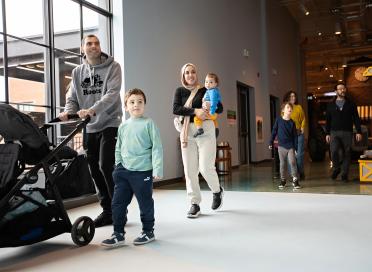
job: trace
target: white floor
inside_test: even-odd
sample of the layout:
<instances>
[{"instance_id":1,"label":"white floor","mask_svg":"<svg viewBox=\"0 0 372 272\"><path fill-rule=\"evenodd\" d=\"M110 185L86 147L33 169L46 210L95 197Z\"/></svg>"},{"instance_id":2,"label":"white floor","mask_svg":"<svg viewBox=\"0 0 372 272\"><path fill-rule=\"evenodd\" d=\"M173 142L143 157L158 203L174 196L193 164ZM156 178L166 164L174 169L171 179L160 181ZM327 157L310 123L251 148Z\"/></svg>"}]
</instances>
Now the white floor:
<instances>
[{"instance_id":1,"label":"white floor","mask_svg":"<svg viewBox=\"0 0 372 272\"><path fill-rule=\"evenodd\" d=\"M61 235L48 241L25 247L0 249L0 271L161 271L215 271L313 271L372 271L372 196L358 196L274 193L226 192L223 210L214 213L210 209L212 197L210 192L203 192L202 215L197 219L187 219L185 215L188 208L185 192L159 190L155 192L156 224L156 242L142 246L132 246L132 240L142 231L136 201L130 207L126 239L127 245L121 248L108 250L99 245L102 240L110 236L113 228L107 227L97 229L95 237L91 244L85 247L79 248L74 245L68 234ZM95 218L100 209L97 204L68 211L73 220L84 214Z\"/></svg>"}]
</instances>

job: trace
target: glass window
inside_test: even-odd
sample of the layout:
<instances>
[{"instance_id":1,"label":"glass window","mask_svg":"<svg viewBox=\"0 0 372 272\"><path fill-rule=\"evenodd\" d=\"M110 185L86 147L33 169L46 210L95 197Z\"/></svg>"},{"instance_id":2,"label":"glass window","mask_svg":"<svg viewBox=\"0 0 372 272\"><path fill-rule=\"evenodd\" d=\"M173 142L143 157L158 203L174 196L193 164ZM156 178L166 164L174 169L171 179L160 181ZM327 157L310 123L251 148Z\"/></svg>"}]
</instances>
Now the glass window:
<instances>
[{"instance_id":1,"label":"glass window","mask_svg":"<svg viewBox=\"0 0 372 272\"><path fill-rule=\"evenodd\" d=\"M71 77L72 70L76 67L80 65L81 58L78 56L57 50L55 50L55 67L56 89L56 96L57 102L56 104L58 108L56 114L62 111L66 101L65 97L68 90L72 78Z\"/></svg>"},{"instance_id":2,"label":"glass window","mask_svg":"<svg viewBox=\"0 0 372 272\"><path fill-rule=\"evenodd\" d=\"M48 108L45 106L34 106L26 105L15 103L9 103L9 105L10 105L24 113L30 116L32 119L37 125L39 127L43 126L47 121L46 112L47 114Z\"/></svg>"},{"instance_id":3,"label":"glass window","mask_svg":"<svg viewBox=\"0 0 372 272\"><path fill-rule=\"evenodd\" d=\"M80 8L78 4L70 0L54 0L53 3L54 34L54 46L59 49L70 50L74 52L79 52L80 45L81 41L80 30ZM68 17L68 20L65 19Z\"/></svg>"},{"instance_id":4,"label":"glass window","mask_svg":"<svg viewBox=\"0 0 372 272\"><path fill-rule=\"evenodd\" d=\"M43 0L5 0L6 13L7 33L19 37L31 39L36 42L43 43L45 42L44 35L44 27L43 20L44 22L43 9Z\"/></svg>"},{"instance_id":5,"label":"glass window","mask_svg":"<svg viewBox=\"0 0 372 272\"><path fill-rule=\"evenodd\" d=\"M109 30L109 20L108 18L93 11L89 9L84 7L83 10L83 26L84 36L91 34L95 35L99 38L101 46L102 51L106 53L110 54L109 46L110 42L109 35L110 31Z\"/></svg>"},{"instance_id":6,"label":"glass window","mask_svg":"<svg viewBox=\"0 0 372 272\"><path fill-rule=\"evenodd\" d=\"M2 5L0 2L0 32L3 32L3 27L2 20L3 22L2 9ZM3 38L1 35L0 39L2 40Z\"/></svg>"},{"instance_id":7,"label":"glass window","mask_svg":"<svg viewBox=\"0 0 372 272\"><path fill-rule=\"evenodd\" d=\"M50 120L52 114L57 115L64 110L66 93L69 88L72 70L81 63L80 53L81 37L90 34L94 34L100 39L102 51L110 55L110 24L111 16L107 17L98 13L97 9L109 11L110 7L110 0L87 0L83 1L63 0L5 0L7 31L4 35L12 35L7 38L7 52L8 90L5 90L3 50L3 40L4 36L0 33L0 102L5 100L8 94L9 104L30 115L39 126ZM59 125L55 130L57 137L53 139L54 143L64 138L75 126L66 125L64 129ZM48 57L51 49L54 53L53 76L47 77L49 69L49 62L46 62L46 55ZM54 46L46 37L45 30L52 27ZM81 144L81 134L74 138L72 146L77 149ZM52 2L52 15L45 14L47 5ZM0 0L0 32L2 32L2 13ZM53 18L53 25L47 26L48 18ZM50 108L51 104L57 107ZM28 40L23 42L20 38ZM35 44L27 41L31 41L41 45ZM51 103L52 98L56 100Z\"/></svg>"},{"instance_id":8,"label":"glass window","mask_svg":"<svg viewBox=\"0 0 372 272\"><path fill-rule=\"evenodd\" d=\"M0 44L0 102L5 102L5 90L4 73L4 66L3 49L3 43L1 40ZM0 35L2 40L3 39L3 35L1 33Z\"/></svg>"},{"instance_id":9,"label":"glass window","mask_svg":"<svg viewBox=\"0 0 372 272\"><path fill-rule=\"evenodd\" d=\"M103 9L108 10L109 10L109 0L86 0L86 1L91 3Z\"/></svg>"},{"instance_id":10,"label":"glass window","mask_svg":"<svg viewBox=\"0 0 372 272\"><path fill-rule=\"evenodd\" d=\"M9 102L18 104L20 110L36 115L45 117L46 108L40 106L49 105L45 80L45 48L34 44L18 40L8 41L8 76L9 98Z\"/></svg>"},{"instance_id":11,"label":"glass window","mask_svg":"<svg viewBox=\"0 0 372 272\"><path fill-rule=\"evenodd\" d=\"M66 95L69 89L70 83L72 78L71 77L72 70L79 65L81 60L80 56L78 56L57 50L55 50L55 59L56 97L56 106L57 104L56 112L56 116L61 112L63 112L66 101ZM67 124L63 125L57 125L57 143L61 142L74 129L76 124ZM81 147L82 143L82 134L78 133L69 144L69 146L77 150Z\"/></svg>"}]
</instances>

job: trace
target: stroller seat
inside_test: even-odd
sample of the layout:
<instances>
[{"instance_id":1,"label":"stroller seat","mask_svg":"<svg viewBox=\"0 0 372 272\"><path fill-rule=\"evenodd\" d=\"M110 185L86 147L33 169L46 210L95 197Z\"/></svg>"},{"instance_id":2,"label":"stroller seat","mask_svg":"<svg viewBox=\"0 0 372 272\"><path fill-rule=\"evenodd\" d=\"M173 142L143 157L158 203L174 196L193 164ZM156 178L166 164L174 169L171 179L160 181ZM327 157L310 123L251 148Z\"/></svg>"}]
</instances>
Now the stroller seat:
<instances>
[{"instance_id":1,"label":"stroller seat","mask_svg":"<svg viewBox=\"0 0 372 272\"><path fill-rule=\"evenodd\" d=\"M12 182L23 172L25 164L32 165L38 164L45 156L49 154L53 147L50 143L46 134L47 127L43 127L39 128L31 118L31 117L21 112L7 104L0 104L0 135L4 138L5 144L0 144L0 197L6 192L7 188L11 186ZM71 159L77 156L77 152L69 147L64 145L58 153L58 157L61 159Z\"/></svg>"},{"instance_id":2,"label":"stroller seat","mask_svg":"<svg viewBox=\"0 0 372 272\"><path fill-rule=\"evenodd\" d=\"M11 181L14 180L14 177L17 177L22 173L25 165L20 162L19 157L21 146L18 144L0 144L0 200L4 196L9 189L11 185Z\"/></svg>"},{"instance_id":3,"label":"stroller seat","mask_svg":"<svg viewBox=\"0 0 372 272\"><path fill-rule=\"evenodd\" d=\"M91 218L84 216L78 218L73 225L64 207L60 188L71 183L79 185L74 191L80 191L83 181L87 181L86 185L94 188L90 191L95 191L89 171L86 158L82 156L78 156L77 152L65 145L89 122L89 118L82 120L70 134L56 148L51 145L45 131L52 126L48 124L40 128L36 125L30 117L7 104L0 104L0 134L4 139L5 144L0 144L0 247L17 246L27 245L46 240L63 233L69 232L75 244L81 246L89 244L94 235L94 223ZM34 183L38 180L39 174L44 176L45 188L40 188L26 185ZM26 164L31 168L24 172ZM70 185L68 193L72 190ZM84 175L79 175L82 170Z\"/></svg>"}]
</instances>

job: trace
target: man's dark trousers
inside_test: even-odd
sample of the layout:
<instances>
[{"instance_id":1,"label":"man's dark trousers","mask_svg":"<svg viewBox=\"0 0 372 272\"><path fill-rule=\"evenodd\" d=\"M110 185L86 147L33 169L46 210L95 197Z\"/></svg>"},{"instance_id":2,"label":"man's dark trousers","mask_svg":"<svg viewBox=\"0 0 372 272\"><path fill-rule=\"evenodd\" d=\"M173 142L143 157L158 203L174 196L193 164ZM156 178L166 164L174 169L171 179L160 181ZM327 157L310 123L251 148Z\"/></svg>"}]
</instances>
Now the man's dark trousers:
<instances>
[{"instance_id":1,"label":"man's dark trousers","mask_svg":"<svg viewBox=\"0 0 372 272\"><path fill-rule=\"evenodd\" d=\"M353 133L350 131L330 131L330 138L331 136L330 142L331 158L334 172L337 171L338 173L341 169L341 175L347 177L349 169L351 157L351 149ZM341 165L340 150L343 154L342 163L342 167Z\"/></svg>"},{"instance_id":2,"label":"man's dark trousers","mask_svg":"<svg viewBox=\"0 0 372 272\"><path fill-rule=\"evenodd\" d=\"M115 159L115 147L118 128L116 127L109 127L100 132L94 133L86 133L86 140L87 158L89 166L93 179L98 190L99 200L104 212L109 215L111 215L111 205L114 186L112 175L114 169Z\"/></svg>"}]
</instances>

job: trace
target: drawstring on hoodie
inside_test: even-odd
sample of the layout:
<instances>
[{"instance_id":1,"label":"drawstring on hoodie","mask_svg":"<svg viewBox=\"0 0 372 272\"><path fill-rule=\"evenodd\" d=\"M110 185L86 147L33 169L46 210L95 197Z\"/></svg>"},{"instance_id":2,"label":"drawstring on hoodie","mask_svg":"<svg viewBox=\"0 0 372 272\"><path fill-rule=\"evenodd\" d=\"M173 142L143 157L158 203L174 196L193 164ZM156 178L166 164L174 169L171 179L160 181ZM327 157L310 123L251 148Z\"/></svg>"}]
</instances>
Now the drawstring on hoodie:
<instances>
[{"instance_id":1,"label":"drawstring on hoodie","mask_svg":"<svg viewBox=\"0 0 372 272\"><path fill-rule=\"evenodd\" d=\"M88 69L90 81L90 86L93 87L94 85L94 67L90 67L92 66L88 64Z\"/></svg>"}]
</instances>

